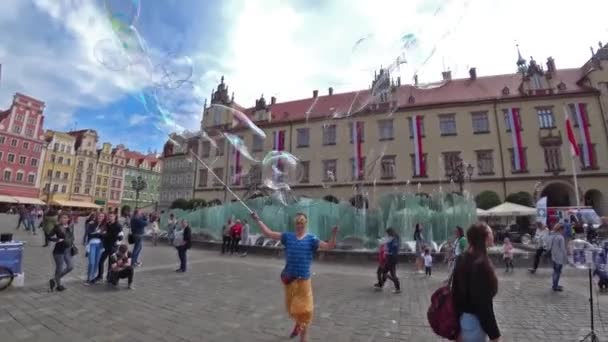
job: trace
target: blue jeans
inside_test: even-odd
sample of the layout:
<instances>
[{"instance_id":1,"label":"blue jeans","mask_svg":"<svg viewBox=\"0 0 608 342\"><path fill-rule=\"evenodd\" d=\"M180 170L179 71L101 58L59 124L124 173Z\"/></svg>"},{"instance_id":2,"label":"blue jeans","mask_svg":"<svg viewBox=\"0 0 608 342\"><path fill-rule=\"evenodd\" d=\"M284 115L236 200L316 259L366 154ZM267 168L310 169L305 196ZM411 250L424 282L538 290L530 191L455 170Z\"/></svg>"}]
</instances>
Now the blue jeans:
<instances>
[{"instance_id":1,"label":"blue jeans","mask_svg":"<svg viewBox=\"0 0 608 342\"><path fill-rule=\"evenodd\" d=\"M139 263L139 257L143 248L143 235L137 234L133 234L133 238L134 244L132 255L132 261L134 264Z\"/></svg>"},{"instance_id":2,"label":"blue jeans","mask_svg":"<svg viewBox=\"0 0 608 342\"><path fill-rule=\"evenodd\" d=\"M487 341L487 335L482 328L480 323L478 319L475 315L468 313L463 313L460 317L460 322L461 330L460 337L462 342L483 342Z\"/></svg>"},{"instance_id":3,"label":"blue jeans","mask_svg":"<svg viewBox=\"0 0 608 342\"><path fill-rule=\"evenodd\" d=\"M180 261L180 268L179 268L182 272L186 272L187 268L187 250L186 246L178 246L180 247L176 247Z\"/></svg>"},{"instance_id":4,"label":"blue jeans","mask_svg":"<svg viewBox=\"0 0 608 342\"><path fill-rule=\"evenodd\" d=\"M553 262L553 268L552 283L552 287L553 289L557 289L559 285L559 282L563 266L562 264L559 264L555 262Z\"/></svg>"},{"instance_id":5,"label":"blue jeans","mask_svg":"<svg viewBox=\"0 0 608 342\"><path fill-rule=\"evenodd\" d=\"M88 262L87 281L93 281L96 277L98 273L100 259L103 251L104 250L101 242L99 242L90 244L89 248L88 257Z\"/></svg>"},{"instance_id":6,"label":"blue jeans","mask_svg":"<svg viewBox=\"0 0 608 342\"><path fill-rule=\"evenodd\" d=\"M36 235L36 233L34 221L33 219L26 219L25 222L26 231L29 230L35 235Z\"/></svg>"}]
</instances>

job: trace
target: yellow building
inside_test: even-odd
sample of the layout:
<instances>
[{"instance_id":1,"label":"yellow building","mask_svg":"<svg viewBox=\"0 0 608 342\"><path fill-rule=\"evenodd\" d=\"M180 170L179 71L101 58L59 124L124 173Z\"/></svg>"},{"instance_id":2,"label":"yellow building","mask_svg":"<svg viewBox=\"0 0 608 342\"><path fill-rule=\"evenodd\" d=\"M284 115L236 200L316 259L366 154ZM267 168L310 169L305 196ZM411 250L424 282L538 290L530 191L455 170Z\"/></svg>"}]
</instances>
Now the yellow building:
<instances>
[{"instance_id":1,"label":"yellow building","mask_svg":"<svg viewBox=\"0 0 608 342\"><path fill-rule=\"evenodd\" d=\"M75 151L76 155L75 166L75 171L72 184L71 200L82 206L92 207L94 201L95 181L97 166L97 153L96 149L98 138L97 131L90 129L69 132L69 134L75 137Z\"/></svg>"},{"instance_id":2,"label":"yellow building","mask_svg":"<svg viewBox=\"0 0 608 342\"><path fill-rule=\"evenodd\" d=\"M74 170L75 160L75 153L74 149L75 141L74 137L66 133L47 130L45 133L45 139L48 144L44 160L44 164L42 168L41 183L43 186L41 191L40 198L48 203L59 205L64 205L63 201L69 201L71 192L71 187Z\"/></svg>"},{"instance_id":3,"label":"yellow building","mask_svg":"<svg viewBox=\"0 0 608 342\"><path fill-rule=\"evenodd\" d=\"M111 175L112 163L112 147L110 143L103 143L102 148L97 150L97 170L95 178L95 186L94 203L103 207L107 207L108 196L109 180Z\"/></svg>"},{"instance_id":4,"label":"yellow building","mask_svg":"<svg viewBox=\"0 0 608 342\"><path fill-rule=\"evenodd\" d=\"M234 127L231 132L240 136L256 159L261 160L267 152L277 147L275 136L283 136L282 148L300 159L299 180L290 186L296 194L318 198L330 195L347 201L360 194L373 206L386 193L405 190L422 192L467 190L474 195L486 190L494 191L504 200L509 194L525 191L536 199L547 195L549 206L573 206L578 191L581 205L593 206L600 215L608 215L608 126L608 46L603 46L579 68L557 69L555 60L549 56L544 66L532 59L528 62L521 57L516 61L518 73L478 77L476 68L471 68L468 78L452 79L450 71L444 72L440 81L432 84L403 84L381 71L373 80L374 97L369 90L337 94L330 88L324 96L315 90L312 97L290 102L279 102L273 97L268 104L262 96L252 108L243 109L228 96L223 80L212 98L212 104L218 103L244 111L267 135L266 139L259 138L249 130ZM244 158L237 162L220 133L231 127L232 117L207 107L201 127L213 137L220 148L216 150L203 138L197 151L203 160L213 164L213 170L241 196L250 196L255 185L263 190L261 166ZM222 201L231 200L230 196L205 168L199 165L195 183L195 197ZM568 113L581 154L574 163L578 179L578 190L574 186L570 149L565 127L565 112ZM359 178L355 161L356 147L352 140L354 123L360 128L361 142L359 152L363 172ZM354 108L364 108L353 115L343 115ZM236 168L247 177L233 177ZM415 140L416 130L421 138Z\"/></svg>"}]
</instances>

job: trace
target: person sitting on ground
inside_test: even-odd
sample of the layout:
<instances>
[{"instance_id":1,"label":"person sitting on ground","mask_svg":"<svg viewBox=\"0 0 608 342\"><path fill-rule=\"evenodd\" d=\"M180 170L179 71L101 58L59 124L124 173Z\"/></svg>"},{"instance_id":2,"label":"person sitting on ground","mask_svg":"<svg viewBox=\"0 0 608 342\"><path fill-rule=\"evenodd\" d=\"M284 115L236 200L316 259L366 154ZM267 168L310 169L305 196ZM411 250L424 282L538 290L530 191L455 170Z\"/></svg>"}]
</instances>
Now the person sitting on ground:
<instances>
[{"instance_id":1,"label":"person sitting on ground","mask_svg":"<svg viewBox=\"0 0 608 342\"><path fill-rule=\"evenodd\" d=\"M111 255L110 259L111 267L109 280L112 285L117 286L120 279L128 279L128 289L134 289L133 284L134 271L131 262L131 254L128 250L128 245L121 244L118 248L117 252Z\"/></svg>"}]
</instances>

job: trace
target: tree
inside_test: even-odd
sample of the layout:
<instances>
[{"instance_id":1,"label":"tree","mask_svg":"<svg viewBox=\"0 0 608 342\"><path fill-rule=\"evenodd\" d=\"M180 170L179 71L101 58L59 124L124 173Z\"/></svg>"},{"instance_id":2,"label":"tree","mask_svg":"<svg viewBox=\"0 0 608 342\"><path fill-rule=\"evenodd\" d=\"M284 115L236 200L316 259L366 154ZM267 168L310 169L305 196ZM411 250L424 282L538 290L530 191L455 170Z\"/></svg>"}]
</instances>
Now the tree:
<instances>
[{"instance_id":1,"label":"tree","mask_svg":"<svg viewBox=\"0 0 608 342\"><path fill-rule=\"evenodd\" d=\"M494 191L487 190L480 193L475 197L475 201L478 208L485 210L489 209L501 204L500 196Z\"/></svg>"},{"instance_id":2,"label":"tree","mask_svg":"<svg viewBox=\"0 0 608 342\"><path fill-rule=\"evenodd\" d=\"M179 198L172 202L172 203L170 207L172 209L180 209L185 210L189 209L189 201L185 199L181 198Z\"/></svg>"},{"instance_id":3,"label":"tree","mask_svg":"<svg viewBox=\"0 0 608 342\"><path fill-rule=\"evenodd\" d=\"M530 193L523 191L515 193L513 193L508 195L506 199L507 202L509 202L525 206L532 207L534 206L534 204L532 196Z\"/></svg>"},{"instance_id":4,"label":"tree","mask_svg":"<svg viewBox=\"0 0 608 342\"><path fill-rule=\"evenodd\" d=\"M217 199L215 199L213 200L209 202L208 202L207 206L209 207L222 205L222 204L221 200Z\"/></svg>"},{"instance_id":5,"label":"tree","mask_svg":"<svg viewBox=\"0 0 608 342\"><path fill-rule=\"evenodd\" d=\"M330 202L338 204L339 202L338 198L332 195L327 195L323 197L324 200Z\"/></svg>"},{"instance_id":6,"label":"tree","mask_svg":"<svg viewBox=\"0 0 608 342\"><path fill-rule=\"evenodd\" d=\"M197 198L195 199L191 199L189 202L189 208L192 209L200 208L205 207L207 206L207 202L205 199Z\"/></svg>"}]
</instances>

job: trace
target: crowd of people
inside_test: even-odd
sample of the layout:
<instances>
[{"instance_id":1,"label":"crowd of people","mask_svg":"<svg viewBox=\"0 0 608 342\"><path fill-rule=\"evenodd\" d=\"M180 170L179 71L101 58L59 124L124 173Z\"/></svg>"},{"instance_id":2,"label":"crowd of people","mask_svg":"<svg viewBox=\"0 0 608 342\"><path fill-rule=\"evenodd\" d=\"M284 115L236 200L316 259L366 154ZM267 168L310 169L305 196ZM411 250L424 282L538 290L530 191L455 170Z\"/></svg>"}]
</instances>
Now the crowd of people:
<instances>
[{"instance_id":1,"label":"crowd of people","mask_svg":"<svg viewBox=\"0 0 608 342\"><path fill-rule=\"evenodd\" d=\"M229 252L231 255L235 253L240 254L243 258L247 255L250 236L250 227L247 220L243 220L237 219L234 222L229 219L222 229L222 240L221 253L224 254Z\"/></svg>"}]
</instances>

